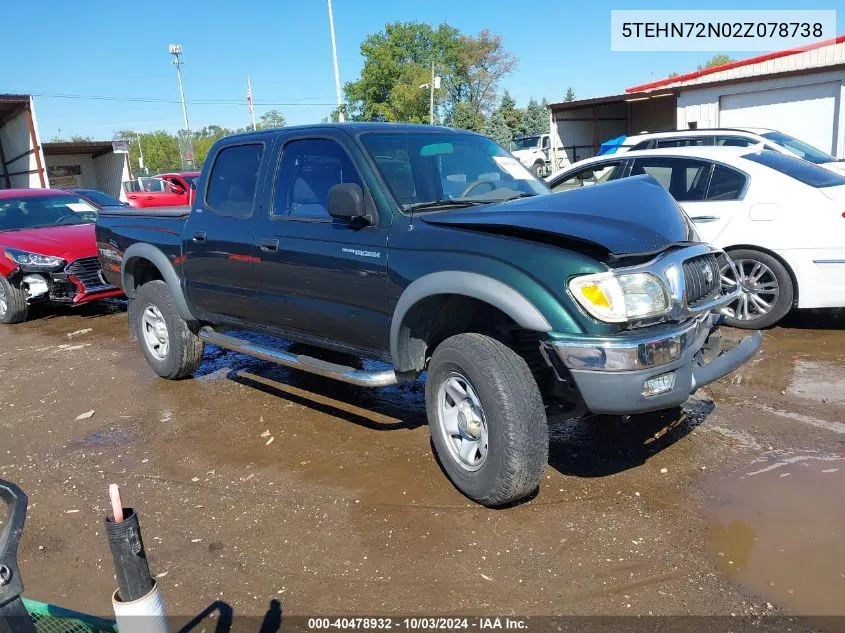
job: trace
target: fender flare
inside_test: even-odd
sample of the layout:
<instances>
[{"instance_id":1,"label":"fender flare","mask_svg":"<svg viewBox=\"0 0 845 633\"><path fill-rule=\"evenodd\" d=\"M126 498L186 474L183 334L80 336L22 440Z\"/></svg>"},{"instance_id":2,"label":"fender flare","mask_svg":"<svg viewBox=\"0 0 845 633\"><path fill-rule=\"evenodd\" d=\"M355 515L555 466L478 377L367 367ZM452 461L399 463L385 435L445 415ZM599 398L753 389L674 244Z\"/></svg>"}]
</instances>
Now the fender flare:
<instances>
[{"instance_id":1,"label":"fender flare","mask_svg":"<svg viewBox=\"0 0 845 633\"><path fill-rule=\"evenodd\" d=\"M395 307L390 329L390 349L393 360L397 363L401 329L408 313L418 302L432 296L448 294L461 295L474 298L498 308L525 329L541 332L548 332L553 329L551 325L539 310L524 296L501 281L481 274L462 271L442 271L428 274L413 281L402 293Z\"/></svg>"},{"instance_id":2,"label":"fender flare","mask_svg":"<svg viewBox=\"0 0 845 633\"><path fill-rule=\"evenodd\" d=\"M196 321L188 306L182 287L180 279L169 259L159 248L147 243L134 243L124 253L121 263L121 284L127 297L134 298L135 290L128 288L126 277L126 265L130 260L138 258L146 259L156 266L170 290L180 316L187 321Z\"/></svg>"}]
</instances>

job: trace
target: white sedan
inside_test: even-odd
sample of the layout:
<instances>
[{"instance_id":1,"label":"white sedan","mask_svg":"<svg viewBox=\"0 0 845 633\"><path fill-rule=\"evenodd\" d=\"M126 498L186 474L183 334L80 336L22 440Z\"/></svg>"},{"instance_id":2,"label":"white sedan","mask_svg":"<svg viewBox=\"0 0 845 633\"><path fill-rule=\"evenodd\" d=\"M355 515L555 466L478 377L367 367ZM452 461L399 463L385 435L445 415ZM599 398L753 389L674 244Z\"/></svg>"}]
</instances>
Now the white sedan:
<instances>
[{"instance_id":1,"label":"white sedan","mask_svg":"<svg viewBox=\"0 0 845 633\"><path fill-rule=\"evenodd\" d=\"M692 221L700 238L726 250L736 265L743 294L725 312L728 324L746 328L768 327L781 319L792 308L822 308L845 307L845 177L806 161L773 151L722 147L681 147L670 149L635 151L586 159L546 179L555 193L615 179L646 174L655 178L670 192ZM734 286L737 282L729 268L723 271L723 285Z\"/></svg>"}]
</instances>

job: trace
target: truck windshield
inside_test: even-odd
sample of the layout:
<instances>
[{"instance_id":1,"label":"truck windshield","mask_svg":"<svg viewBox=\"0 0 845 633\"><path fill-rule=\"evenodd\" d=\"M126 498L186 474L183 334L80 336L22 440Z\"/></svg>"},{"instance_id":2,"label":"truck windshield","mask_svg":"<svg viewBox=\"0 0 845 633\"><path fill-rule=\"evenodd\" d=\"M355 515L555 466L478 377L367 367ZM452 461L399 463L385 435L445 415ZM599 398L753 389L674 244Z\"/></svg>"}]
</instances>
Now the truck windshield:
<instances>
[{"instance_id":1,"label":"truck windshield","mask_svg":"<svg viewBox=\"0 0 845 633\"><path fill-rule=\"evenodd\" d=\"M428 132L386 133L374 132L361 135L360 140L396 199L406 210L425 207L435 208L440 204L451 207L469 206L502 201L508 199L550 193L548 187L496 143L481 135L454 132L432 133Z\"/></svg>"},{"instance_id":2,"label":"truck windshield","mask_svg":"<svg viewBox=\"0 0 845 633\"><path fill-rule=\"evenodd\" d=\"M92 206L76 196L24 196L16 198L6 198L0 199L0 231L41 228L55 226L89 223L96 220L97 215Z\"/></svg>"},{"instance_id":3,"label":"truck windshield","mask_svg":"<svg viewBox=\"0 0 845 633\"><path fill-rule=\"evenodd\" d=\"M534 149L538 147L540 136L531 136L529 137L523 137L515 139L514 144L515 150Z\"/></svg>"}]
</instances>

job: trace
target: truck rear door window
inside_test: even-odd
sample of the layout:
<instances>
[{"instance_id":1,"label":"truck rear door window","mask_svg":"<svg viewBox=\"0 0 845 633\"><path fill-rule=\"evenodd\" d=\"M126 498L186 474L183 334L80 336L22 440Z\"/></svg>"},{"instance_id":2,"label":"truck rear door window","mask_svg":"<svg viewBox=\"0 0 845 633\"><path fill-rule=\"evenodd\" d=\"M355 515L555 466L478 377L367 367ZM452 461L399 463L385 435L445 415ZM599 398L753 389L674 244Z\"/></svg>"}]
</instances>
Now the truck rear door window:
<instances>
[{"instance_id":1,"label":"truck rear door window","mask_svg":"<svg viewBox=\"0 0 845 633\"><path fill-rule=\"evenodd\" d=\"M230 217L248 217L252 214L258 178L264 147L260 142L226 147L217 154L209 176L205 202L208 208L219 215Z\"/></svg>"},{"instance_id":2,"label":"truck rear door window","mask_svg":"<svg viewBox=\"0 0 845 633\"><path fill-rule=\"evenodd\" d=\"M284 216L330 220L327 208L328 194L332 186L343 183L363 185L358 173L347 153L337 142L327 139L304 139L291 141L284 147L279 168L277 172L275 194L272 215L277 217Z\"/></svg>"}]
</instances>

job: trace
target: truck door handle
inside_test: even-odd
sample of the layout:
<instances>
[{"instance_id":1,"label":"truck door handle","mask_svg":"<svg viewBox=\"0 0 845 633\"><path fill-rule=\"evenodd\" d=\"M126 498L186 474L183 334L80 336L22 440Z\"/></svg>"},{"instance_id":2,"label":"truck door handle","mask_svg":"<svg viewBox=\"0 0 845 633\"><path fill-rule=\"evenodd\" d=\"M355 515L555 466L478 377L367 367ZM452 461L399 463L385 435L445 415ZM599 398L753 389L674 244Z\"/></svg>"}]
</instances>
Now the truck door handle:
<instances>
[{"instance_id":1,"label":"truck door handle","mask_svg":"<svg viewBox=\"0 0 845 633\"><path fill-rule=\"evenodd\" d=\"M206 240L206 232L202 231L194 233L193 238L192 237L193 242L205 242Z\"/></svg>"},{"instance_id":2,"label":"truck door handle","mask_svg":"<svg viewBox=\"0 0 845 633\"><path fill-rule=\"evenodd\" d=\"M279 239L262 239L260 242L260 247L261 251L266 252L277 252L279 247Z\"/></svg>"}]
</instances>

